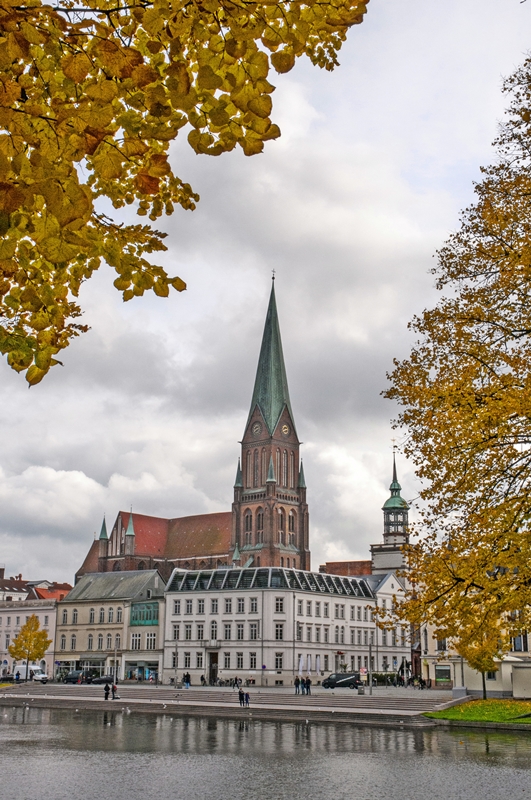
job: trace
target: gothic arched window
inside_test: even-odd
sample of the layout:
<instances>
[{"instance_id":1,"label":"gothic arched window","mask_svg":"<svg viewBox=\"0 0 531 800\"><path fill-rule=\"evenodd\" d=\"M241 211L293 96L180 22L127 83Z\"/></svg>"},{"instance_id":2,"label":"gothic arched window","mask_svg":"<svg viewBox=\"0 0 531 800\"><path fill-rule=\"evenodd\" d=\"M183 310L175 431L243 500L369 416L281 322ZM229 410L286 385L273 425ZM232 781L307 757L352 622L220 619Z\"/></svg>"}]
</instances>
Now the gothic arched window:
<instances>
[{"instance_id":1,"label":"gothic arched window","mask_svg":"<svg viewBox=\"0 0 531 800\"><path fill-rule=\"evenodd\" d=\"M93 650L93 636L94 635L90 634L88 636L88 641L87 648L89 651Z\"/></svg>"},{"instance_id":2,"label":"gothic arched window","mask_svg":"<svg viewBox=\"0 0 531 800\"><path fill-rule=\"evenodd\" d=\"M288 457L287 452L285 449L282 455L282 485L287 488L288 485Z\"/></svg>"},{"instance_id":3,"label":"gothic arched window","mask_svg":"<svg viewBox=\"0 0 531 800\"><path fill-rule=\"evenodd\" d=\"M295 545L296 516L295 510L291 510L289 514L288 521L289 540L289 544Z\"/></svg>"},{"instance_id":4,"label":"gothic arched window","mask_svg":"<svg viewBox=\"0 0 531 800\"><path fill-rule=\"evenodd\" d=\"M263 542L264 519L264 515L263 508L259 507L256 513L256 542L259 543Z\"/></svg>"},{"instance_id":5,"label":"gothic arched window","mask_svg":"<svg viewBox=\"0 0 531 800\"><path fill-rule=\"evenodd\" d=\"M246 487L249 488L252 486L252 455L251 451L247 451L246 456Z\"/></svg>"},{"instance_id":6,"label":"gothic arched window","mask_svg":"<svg viewBox=\"0 0 531 800\"><path fill-rule=\"evenodd\" d=\"M113 571L121 571L121 567L120 562L116 561L113 566Z\"/></svg>"},{"instance_id":7,"label":"gothic arched window","mask_svg":"<svg viewBox=\"0 0 531 800\"><path fill-rule=\"evenodd\" d=\"M285 512L281 507L278 511L278 540L280 544L285 544Z\"/></svg>"},{"instance_id":8,"label":"gothic arched window","mask_svg":"<svg viewBox=\"0 0 531 800\"><path fill-rule=\"evenodd\" d=\"M145 570L146 566L144 561L140 561L138 564L137 569L140 570Z\"/></svg>"},{"instance_id":9,"label":"gothic arched window","mask_svg":"<svg viewBox=\"0 0 531 800\"><path fill-rule=\"evenodd\" d=\"M259 467L259 451L255 448L253 459L254 464L253 475L253 486L257 488L260 484Z\"/></svg>"},{"instance_id":10,"label":"gothic arched window","mask_svg":"<svg viewBox=\"0 0 531 800\"><path fill-rule=\"evenodd\" d=\"M244 521L245 543L247 545L252 545L252 513L250 509L247 509L244 516Z\"/></svg>"},{"instance_id":11,"label":"gothic arched window","mask_svg":"<svg viewBox=\"0 0 531 800\"><path fill-rule=\"evenodd\" d=\"M275 477L277 482L280 484L281 480L281 453L280 449L277 449L276 454L276 472Z\"/></svg>"},{"instance_id":12,"label":"gothic arched window","mask_svg":"<svg viewBox=\"0 0 531 800\"><path fill-rule=\"evenodd\" d=\"M294 454L292 450L290 453L289 476L289 488L294 489Z\"/></svg>"},{"instance_id":13,"label":"gothic arched window","mask_svg":"<svg viewBox=\"0 0 531 800\"><path fill-rule=\"evenodd\" d=\"M217 637L218 628L217 627L217 620L216 622L215 620L211 622L211 639L215 640Z\"/></svg>"}]
</instances>

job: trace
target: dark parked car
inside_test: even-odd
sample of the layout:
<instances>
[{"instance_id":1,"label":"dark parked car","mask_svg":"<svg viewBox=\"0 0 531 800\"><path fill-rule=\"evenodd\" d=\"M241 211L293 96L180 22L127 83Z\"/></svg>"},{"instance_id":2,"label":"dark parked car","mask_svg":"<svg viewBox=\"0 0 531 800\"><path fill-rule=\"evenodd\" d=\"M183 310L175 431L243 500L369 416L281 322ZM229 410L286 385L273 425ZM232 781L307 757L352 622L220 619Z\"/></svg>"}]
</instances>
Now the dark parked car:
<instances>
[{"instance_id":1,"label":"dark parked car","mask_svg":"<svg viewBox=\"0 0 531 800\"><path fill-rule=\"evenodd\" d=\"M112 685L114 683L114 679L112 675L107 675L103 676L98 676L93 678L92 680L92 684L108 684Z\"/></svg>"},{"instance_id":2,"label":"dark parked car","mask_svg":"<svg viewBox=\"0 0 531 800\"><path fill-rule=\"evenodd\" d=\"M364 685L360 678L360 672L356 672L354 673L334 673L325 678L322 683L323 688L347 687L351 689L354 689L362 685Z\"/></svg>"},{"instance_id":3,"label":"dark parked car","mask_svg":"<svg viewBox=\"0 0 531 800\"><path fill-rule=\"evenodd\" d=\"M63 683L82 684L88 684L92 683L94 679L98 675L94 671L85 669L86 670L74 670L68 673L63 680Z\"/></svg>"}]
</instances>

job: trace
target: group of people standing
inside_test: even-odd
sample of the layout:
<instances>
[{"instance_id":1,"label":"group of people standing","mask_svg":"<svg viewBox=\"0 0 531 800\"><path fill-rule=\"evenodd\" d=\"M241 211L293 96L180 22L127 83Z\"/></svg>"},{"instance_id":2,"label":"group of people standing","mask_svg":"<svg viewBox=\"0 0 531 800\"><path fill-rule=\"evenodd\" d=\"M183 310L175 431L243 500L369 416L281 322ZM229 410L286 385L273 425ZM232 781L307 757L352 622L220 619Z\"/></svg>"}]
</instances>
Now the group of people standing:
<instances>
[{"instance_id":1,"label":"group of people standing","mask_svg":"<svg viewBox=\"0 0 531 800\"><path fill-rule=\"evenodd\" d=\"M295 694L311 695L311 681L310 677L305 678L297 676L294 681L295 690Z\"/></svg>"},{"instance_id":2,"label":"group of people standing","mask_svg":"<svg viewBox=\"0 0 531 800\"><path fill-rule=\"evenodd\" d=\"M191 677L189 673L185 672L182 679L183 687L189 689L191 685Z\"/></svg>"},{"instance_id":3,"label":"group of people standing","mask_svg":"<svg viewBox=\"0 0 531 800\"><path fill-rule=\"evenodd\" d=\"M239 703L241 707L249 707L250 705L250 696L249 692L244 692L242 688L240 686L238 693L239 699Z\"/></svg>"}]
</instances>

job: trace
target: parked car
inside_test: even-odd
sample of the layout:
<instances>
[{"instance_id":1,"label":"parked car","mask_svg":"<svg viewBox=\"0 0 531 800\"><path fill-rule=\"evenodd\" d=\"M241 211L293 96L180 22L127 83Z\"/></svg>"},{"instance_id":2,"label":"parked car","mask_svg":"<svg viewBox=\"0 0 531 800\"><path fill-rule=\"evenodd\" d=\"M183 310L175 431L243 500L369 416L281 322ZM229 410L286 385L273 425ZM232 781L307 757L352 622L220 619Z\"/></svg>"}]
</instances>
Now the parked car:
<instances>
[{"instance_id":1,"label":"parked car","mask_svg":"<svg viewBox=\"0 0 531 800\"><path fill-rule=\"evenodd\" d=\"M358 672L350 673L333 673L323 680L322 684L323 688L347 687L351 689L354 689L362 685L364 685L360 678L360 673Z\"/></svg>"},{"instance_id":2,"label":"parked car","mask_svg":"<svg viewBox=\"0 0 531 800\"><path fill-rule=\"evenodd\" d=\"M73 670L66 675L63 679L63 683L81 684L83 683L90 684L97 675L98 674L91 670Z\"/></svg>"},{"instance_id":3,"label":"parked car","mask_svg":"<svg viewBox=\"0 0 531 800\"><path fill-rule=\"evenodd\" d=\"M30 679L41 683L46 684L48 680L48 676L43 670L39 668L34 669L30 670Z\"/></svg>"},{"instance_id":4,"label":"parked car","mask_svg":"<svg viewBox=\"0 0 531 800\"><path fill-rule=\"evenodd\" d=\"M111 675L107 675L103 676L99 676L92 679L92 684L107 684L105 683L112 685L114 682L114 677Z\"/></svg>"}]
</instances>

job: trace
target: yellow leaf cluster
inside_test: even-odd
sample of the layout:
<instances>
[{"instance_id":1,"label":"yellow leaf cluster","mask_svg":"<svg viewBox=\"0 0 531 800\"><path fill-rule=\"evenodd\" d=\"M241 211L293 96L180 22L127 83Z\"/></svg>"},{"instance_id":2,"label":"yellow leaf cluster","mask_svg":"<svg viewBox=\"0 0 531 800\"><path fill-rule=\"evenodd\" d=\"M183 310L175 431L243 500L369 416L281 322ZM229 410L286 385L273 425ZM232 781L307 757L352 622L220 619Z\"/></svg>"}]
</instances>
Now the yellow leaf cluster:
<instances>
[{"instance_id":1,"label":"yellow leaf cluster","mask_svg":"<svg viewBox=\"0 0 531 800\"><path fill-rule=\"evenodd\" d=\"M425 535L409 552L410 576L413 586L402 613L419 624L427 618L462 651L484 659L510 647L510 637L531 626L531 184L529 155L531 142L531 58L504 83L511 100L507 119L496 142L497 161L483 170L483 179L476 187L477 202L463 212L460 226L441 249L435 272L442 295L438 304L410 323L419 338L408 359L395 365L387 395L402 404L399 422L409 430L405 450L416 464L418 477L423 481L420 532Z\"/></svg>"},{"instance_id":2,"label":"yellow leaf cluster","mask_svg":"<svg viewBox=\"0 0 531 800\"><path fill-rule=\"evenodd\" d=\"M36 0L26 4L3 0L0 12L0 348L14 369L25 372L30 385L42 379L58 354L85 327L74 322L82 312L76 300L80 286L105 261L119 273L115 283L125 301L150 289L162 297L185 288L183 281L150 264L144 255L165 249L162 234L145 225L119 226L95 209L98 197L108 197L116 209L130 204L152 221L178 206L192 210L199 199L190 186L175 175L168 159L170 145L182 128L188 128L187 141L197 153L218 155L239 146L247 156L262 152L264 143L281 135L271 118L273 85L269 81L271 66L278 73L288 72L303 53L319 66L332 70L349 27L362 21L367 5L359 0L291 0L237 3L232 0L133 0L127 3L106 0L59 1L53 8Z\"/></svg>"}]
</instances>

